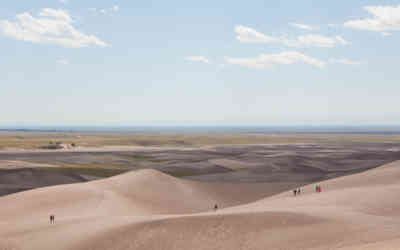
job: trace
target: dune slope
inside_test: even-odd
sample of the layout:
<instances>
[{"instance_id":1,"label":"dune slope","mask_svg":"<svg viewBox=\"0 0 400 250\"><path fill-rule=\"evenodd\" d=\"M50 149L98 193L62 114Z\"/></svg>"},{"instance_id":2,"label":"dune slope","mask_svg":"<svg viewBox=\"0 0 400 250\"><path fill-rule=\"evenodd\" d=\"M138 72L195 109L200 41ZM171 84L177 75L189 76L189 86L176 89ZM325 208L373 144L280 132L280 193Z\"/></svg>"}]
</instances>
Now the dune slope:
<instances>
[{"instance_id":1,"label":"dune slope","mask_svg":"<svg viewBox=\"0 0 400 250\"><path fill-rule=\"evenodd\" d=\"M256 201L260 196L261 186L256 187L210 186L206 184L180 180L153 170L139 171L99 181L39 189L0 198L0 217L1 221L0 234L0 249L56 249L86 249L100 250L111 249L290 249L296 250L303 249L400 249L400 200L397 195L400 191L400 162L396 162L362 173L321 182L323 193L315 193L313 184L302 188L303 193L295 198L290 191ZM209 211L209 205L218 200L230 207L216 211ZM52 211L57 211L57 220L55 225L49 225L46 216ZM246 193L257 193L257 187L259 193L244 200Z\"/></svg>"},{"instance_id":2,"label":"dune slope","mask_svg":"<svg viewBox=\"0 0 400 250\"><path fill-rule=\"evenodd\" d=\"M245 203L262 198L266 195L276 192L276 188L269 184L211 184L179 179L155 170L146 169L136 171L105 179L84 183L52 186L14 194L0 198L0 221L10 221L48 219L49 214L54 214L59 218L91 217L100 216L133 216L157 214L182 214L209 211L217 202L221 208ZM237 195L240 190L241 196Z\"/></svg>"}]
</instances>

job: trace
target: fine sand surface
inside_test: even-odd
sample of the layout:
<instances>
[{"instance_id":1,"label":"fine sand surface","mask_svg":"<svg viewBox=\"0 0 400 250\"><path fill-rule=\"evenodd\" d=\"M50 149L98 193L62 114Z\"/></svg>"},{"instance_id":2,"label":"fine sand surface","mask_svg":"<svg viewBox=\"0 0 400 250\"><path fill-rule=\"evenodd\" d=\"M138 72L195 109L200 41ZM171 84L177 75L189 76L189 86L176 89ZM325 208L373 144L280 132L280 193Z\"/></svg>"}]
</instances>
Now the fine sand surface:
<instances>
[{"instance_id":1,"label":"fine sand surface","mask_svg":"<svg viewBox=\"0 0 400 250\"><path fill-rule=\"evenodd\" d=\"M140 170L113 177L92 182L49 187L18 193L0 198L0 250L38 249L47 250L60 249L122 250L127 249L195 249L283 249L287 250L314 249L340 249L344 250L379 249L400 249L400 164L400 160L369 171L321 182L322 193L314 193L314 185L303 186L301 195L296 197L289 191L277 195L269 196L275 192L265 184L212 184L178 179L154 170ZM56 223L51 226L48 220L51 213L56 215ZM212 206L216 203L222 205L222 209L212 212Z\"/></svg>"}]
</instances>

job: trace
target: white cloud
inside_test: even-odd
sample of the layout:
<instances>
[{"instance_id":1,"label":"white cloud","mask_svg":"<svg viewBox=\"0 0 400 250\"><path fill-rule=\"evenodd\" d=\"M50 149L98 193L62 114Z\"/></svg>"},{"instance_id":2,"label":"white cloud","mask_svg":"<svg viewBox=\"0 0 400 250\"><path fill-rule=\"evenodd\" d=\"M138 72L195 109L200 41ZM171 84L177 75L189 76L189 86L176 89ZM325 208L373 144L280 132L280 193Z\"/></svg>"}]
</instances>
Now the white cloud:
<instances>
[{"instance_id":1,"label":"white cloud","mask_svg":"<svg viewBox=\"0 0 400 250\"><path fill-rule=\"evenodd\" d=\"M28 41L41 44L51 44L71 48L78 48L90 46L99 46L104 47L108 46L105 42L92 35L87 35L73 27L73 20L67 11L47 8L41 10L37 17L34 17L30 14L25 12L16 16L16 21L0 20L0 34L18 40Z\"/></svg>"},{"instance_id":2,"label":"white cloud","mask_svg":"<svg viewBox=\"0 0 400 250\"><path fill-rule=\"evenodd\" d=\"M69 65L69 61L65 59L61 59L57 60L57 63L60 64L65 65Z\"/></svg>"},{"instance_id":3,"label":"white cloud","mask_svg":"<svg viewBox=\"0 0 400 250\"><path fill-rule=\"evenodd\" d=\"M352 20L345 22L344 25L346 27L355 29L373 31L380 32L400 30L400 5L396 6L367 6L363 8L374 16L371 18Z\"/></svg>"},{"instance_id":4,"label":"white cloud","mask_svg":"<svg viewBox=\"0 0 400 250\"><path fill-rule=\"evenodd\" d=\"M343 58L338 58L340 59L334 58L333 58L329 60L329 63L334 64L338 64L351 65L355 66L356 65L360 65L364 63L365 62L358 61L354 61L349 59Z\"/></svg>"},{"instance_id":5,"label":"white cloud","mask_svg":"<svg viewBox=\"0 0 400 250\"><path fill-rule=\"evenodd\" d=\"M58 0L63 4L68 4L69 0Z\"/></svg>"},{"instance_id":6,"label":"white cloud","mask_svg":"<svg viewBox=\"0 0 400 250\"><path fill-rule=\"evenodd\" d=\"M321 35L314 34L299 36L295 39L288 39L283 37L279 37L269 36L257 31L252 28L240 25L235 27L236 37L240 42L245 43L276 43L284 45L288 47L294 47L298 48L307 47L322 47L331 48L340 45L348 45L349 43L344 39L340 36L329 37Z\"/></svg>"},{"instance_id":7,"label":"white cloud","mask_svg":"<svg viewBox=\"0 0 400 250\"><path fill-rule=\"evenodd\" d=\"M239 25L235 27L235 31L237 35L236 37L240 42L247 43L262 43L279 42L279 39L275 37L265 35L249 27Z\"/></svg>"},{"instance_id":8,"label":"white cloud","mask_svg":"<svg viewBox=\"0 0 400 250\"><path fill-rule=\"evenodd\" d=\"M329 37L321 35L309 34L311 35L300 36L295 40L287 40L283 41L289 46L292 45L292 47L313 47L311 46L319 47L323 47L332 48L338 45L342 45L344 46L350 44L340 36Z\"/></svg>"},{"instance_id":9,"label":"white cloud","mask_svg":"<svg viewBox=\"0 0 400 250\"><path fill-rule=\"evenodd\" d=\"M120 8L118 5L115 5L109 8L98 9L96 8L89 8L89 12L90 11L94 13L99 14L110 15L114 13L119 12Z\"/></svg>"},{"instance_id":10,"label":"white cloud","mask_svg":"<svg viewBox=\"0 0 400 250\"><path fill-rule=\"evenodd\" d=\"M118 5L114 5L112 8L114 12L118 12L120 8L119 7Z\"/></svg>"},{"instance_id":11,"label":"white cloud","mask_svg":"<svg viewBox=\"0 0 400 250\"><path fill-rule=\"evenodd\" d=\"M209 59L203 56L187 56L189 57L185 57L185 60L196 62L199 62L208 64L211 62L208 60Z\"/></svg>"},{"instance_id":12,"label":"white cloud","mask_svg":"<svg viewBox=\"0 0 400 250\"><path fill-rule=\"evenodd\" d=\"M46 9L42 9L42 10L39 14L39 16L43 17L47 17L54 18L58 20L64 21L68 23L72 23L72 19L69 14L69 13L63 10L59 10L48 8L44 8Z\"/></svg>"},{"instance_id":13,"label":"white cloud","mask_svg":"<svg viewBox=\"0 0 400 250\"><path fill-rule=\"evenodd\" d=\"M296 23L288 23L292 26L300 29L307 30L313 30L314 28L308 25Z\"/></svg>"},{"instance_id":14,"label":"white cloud","mask_svg":"<svg viewBox=\"0 0 400 250\"><path fill-rule=\"evenodd\" d=\"M274 65L287 65L299 63L303 63L311 65L319 68L323 68L326 64L325 62L311 57L295 51L287 51L276 54L263 54L259 56L251 58L236 58L226 57L225 59L227 63L232 64L258 69L268 68Z\"/></svg>"}]
</instances>

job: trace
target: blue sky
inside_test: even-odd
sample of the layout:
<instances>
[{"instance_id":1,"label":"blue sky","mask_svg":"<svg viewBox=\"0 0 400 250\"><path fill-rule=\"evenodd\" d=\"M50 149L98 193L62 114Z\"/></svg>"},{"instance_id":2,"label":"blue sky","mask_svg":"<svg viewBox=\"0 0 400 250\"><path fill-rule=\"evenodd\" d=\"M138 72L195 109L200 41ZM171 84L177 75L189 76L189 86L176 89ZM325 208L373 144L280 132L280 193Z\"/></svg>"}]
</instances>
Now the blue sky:
<instances>
[{"instance_id":1,"label":"blue sky","mask_svg":"<svg viewBox=\"0 0 400 250\"><path fill-rule=\"evenodd\" d=\"M17 0L4 2L0 11L0 46L1 50L0 69L0 124L6 125L264 125L400 125L400 120L400 91L398 67L400 36L400 1L306 1L196 1L87 1L67 0L25 1Z\"/></svg>"}]
</instances>

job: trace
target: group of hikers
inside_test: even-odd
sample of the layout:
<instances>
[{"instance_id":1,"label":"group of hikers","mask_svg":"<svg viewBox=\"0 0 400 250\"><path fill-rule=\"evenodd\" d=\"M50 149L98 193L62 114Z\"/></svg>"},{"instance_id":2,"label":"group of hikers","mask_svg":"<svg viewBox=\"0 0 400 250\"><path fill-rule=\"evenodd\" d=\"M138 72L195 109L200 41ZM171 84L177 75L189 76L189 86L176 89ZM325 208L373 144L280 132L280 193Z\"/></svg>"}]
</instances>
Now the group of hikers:
<instances>
[{"instance_id":1,"label":"group of hikers","mask_svg":"<svg viewBox=\"0 0 400 250\"><path fill-rule=\"evenodd\" d=\"M302 191L301 190L300 188L296 188L298 189L294 189L293 192L294 196L300 195ZM318 193L320 193L322 190L320 185L318 183L315 188L315 191ZM54 215L50 215L50 224L54 224L55 222L55 217ZM214 211L217 211L218 210L218 206L216 203L214 206Z\"/></svg>"},{"instance_id":2,"label":"group of hikers","mask_svg":"<svg viewBox=\"0 0 400 250\"><path fill-rule=\"evenodd\" d=\"M294 189L293 192L294 196L300 195L302 191L301 190L300 188L296 188L298 189ZM315 187L315 192L319 193L322 192L321 185L319 184L318 183Z\"/></svg>"},{"instance_id":3,"label":"group of hikers","mask_svg":"<svg viewBox=\"0 0 400 250\"><path fill-rule=\"evenodd\" d=\"M298 188L293 190L294 196L300 195L301 194L301 190L302 189Z\"/></svg>"}]
</instances>

